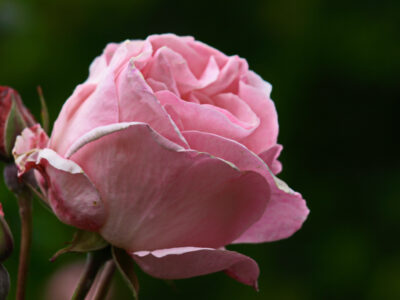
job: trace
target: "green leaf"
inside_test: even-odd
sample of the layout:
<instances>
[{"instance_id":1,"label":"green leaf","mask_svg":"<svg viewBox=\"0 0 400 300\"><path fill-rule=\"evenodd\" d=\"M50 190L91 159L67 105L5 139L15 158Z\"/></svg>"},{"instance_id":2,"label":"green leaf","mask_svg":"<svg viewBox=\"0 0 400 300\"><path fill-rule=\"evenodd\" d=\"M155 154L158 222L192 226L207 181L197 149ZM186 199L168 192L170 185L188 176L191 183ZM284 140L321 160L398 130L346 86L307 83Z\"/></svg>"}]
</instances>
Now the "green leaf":
<instances>
[{"instance_id":1,"label":"green leaf","mask_svg":"<svg viewBox=\"0 0 400 300\"><path fill-rule=\"evenodd\" d=\"M81 230L77 230L74 235L72 240L68 246L56 252L50 261L54 261L56 259L61 255L70 252L89 252L99 250L105 248L108 244L99 234L92 232Z\"/></svg>"},{"instance_id":2,"label":"green leaf","mask_svg":"<svg viewBox=\"0 0 400 300\"><path fill-rule=\"evenodd\" d=\"M12 104L5 126L5 141L4 141L6 153L11 154L12 149L13 149L16 137L21 133L23 129L27 127L27 125L23 117L18 109L14 96L13 94Z\"/></svg>"},{"instance_id":3,"label":"green leaf","mask_svg":"<svg viewBox=\"0 0 400 300\"><path fill-rule=\"evenodd\" d=\"M112 247L112 254L116 265L132 292L134 299L138 299L139 285L138 279L134 270L134 260L129 256L125 250L114 247Z\"/></svg>"}]
</instances>

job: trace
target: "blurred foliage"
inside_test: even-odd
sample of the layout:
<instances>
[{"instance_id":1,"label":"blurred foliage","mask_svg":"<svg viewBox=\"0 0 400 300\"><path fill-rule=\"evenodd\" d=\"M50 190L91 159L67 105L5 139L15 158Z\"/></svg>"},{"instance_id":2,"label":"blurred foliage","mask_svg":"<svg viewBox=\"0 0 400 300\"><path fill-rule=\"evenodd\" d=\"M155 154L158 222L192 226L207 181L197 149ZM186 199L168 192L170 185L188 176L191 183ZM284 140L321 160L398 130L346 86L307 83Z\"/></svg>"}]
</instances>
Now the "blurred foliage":
<instances>
[{"instance_id":1,"label":"blurred foliage","mask_svg":"<svg viewBox=\"0 0 400 300\"><path fill-rule=\"evenodd\" d=\"M195 1L129 0L97 1L59 0L0 0L0 83L17 89L39 120L40 108L35 86L41 85L49 106L51 121L55 119L63 104L77 84L85 80L89 64L102 50L108 42L143 38L152 33L174 32L180 35L191 35L229 54L237 54L248 59L251 68L274 85L273 95L280 117L280 141L285 147L281 157L284 167L281 177L308 199L311 215L301 230L288 240L260 245L238 245L230 247L254 258L261 267L259 294L222 274L165 283L139 272L142 299L269 299L292 300L317 299L400 299L400 247L397 241L400 230L399 149L395 142L398 136L400 49L400 1L358 0L351 1L295 0L226 1L212 0ZM33 252L29 283L28 299L42 299L46 282L55 270L70 261L83 258L78 255L65 255L52 264L47 259L69 239L72 231L36 203L35 207ZM19 225L16 201L1 182L0 193L7 219L15 235L17 250ZM16 251L6 264L15 288L17 257ZM129 299L129 292L117 277L119 299Z\"/></svg>"}]
</instances>

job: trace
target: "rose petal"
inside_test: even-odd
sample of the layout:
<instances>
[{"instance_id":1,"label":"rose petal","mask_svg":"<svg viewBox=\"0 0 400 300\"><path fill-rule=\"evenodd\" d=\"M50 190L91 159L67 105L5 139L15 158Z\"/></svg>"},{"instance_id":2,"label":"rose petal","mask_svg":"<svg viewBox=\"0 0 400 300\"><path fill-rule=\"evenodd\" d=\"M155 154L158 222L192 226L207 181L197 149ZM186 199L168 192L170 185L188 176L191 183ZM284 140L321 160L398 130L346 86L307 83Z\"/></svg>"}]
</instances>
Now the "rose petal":
<instances>
[{"instance_id":1,"label":"rose petal","mask_svg":"<svg viewBox=\"0 0 400 300\"><path fill-rule=\"evenodd\" d=\"M105 211L103 202L95 188L81 168L75 162L63 158L51 149L46 149L34 151L30 153L28 158L23 161L24 165L22 174L33 168L37 169L45 179L45 183L42 185L46 193L50 205L57 216L62 222L82 229L94 231L100 228L104 221L105 217ZM21 162L17 162L19 167L21 167Z\"/></svg>"},{"instance_id":2,"label":"rose petal","mask_svg":"<svg viewBox=\"0 0 400 300\"><path fill-rule=\"evenodd\" d=\"M59 154L63 156L67 150L79 137L93 129L100 126L118 122L118 102L113 75L109 73L113 70L107 69L108 74L104 76L100 82L96 85L92 83L85 83L77 87L72 95L63 106L62 110L55 123L50 142L50 148L54 150Z\"/></svg>"},{"instance_id":3,"label":"rose petal","mask_svg":"<svg viewBox=\"0 0 400 300\"><path fill-rule=\"evenodd\" d=\"M207 104L200 105L196 103L189 102L181 100L175 95L169 91L160 91L155 94L162 104L168 111L172 110L176 113L170 116L174 119L174 122L182 124L183 128L182 130L195 130L213 133L219 135L232 139L237 140L243 139L251 134L255 129L255 127L247 128L249 124L243 124L229 112L221 108Z\"/></svg>"},{"instance_id":4,"label":"rose petal","mask_svg":"<svg viewBox=\"0 0 400 300\"><path fill-rule=\"evenodd\" d=\"M90 74L87 82L93 83L97 84L107 73L107 68L112 70L115 77L119 74L123 66L127 64L129 60L133 60L136 67L143 68L147 63L153 52L151 44L147 41L133 40L127 40L119 44L115 43L109 43L104 50L102 55L96 58L90 66Z\"/></svg>"},{"instance_id":5,"label":"rose petal","mask_svg":"<svg viewBox=\"0 0 400 300\"><path fill-rule=\"evenodd\" d=\"M224 66L221 69L219 73L218 79L214 81L202 89L200 90L204 93L208 95L214 95L220 93L232 93L236 94L238 91L238 86L239 80L243 74L245 74L248 70L248 66L247 61L235 55L228 58L228 60Z\"/></svg>"},{"instance_id":6,"label":"rose petal","mask_svg":"<svg viewBox=\"0 0 400 300\"><path fill-rule=\"evenodd\" d=\"M149 86L148 86L139 70L133 64L128 64L123 70L116 81L119 99L119 122L143 122L148 124L156 131L168 139L181 146L187 148L187 143L170 117L160 103Z\"/></svg>"},{"instance_id":7,"label":"rose petal","mask_svg":"<svg viewBox=\"0 0 400 300\"><path fill-rule=\"evenodd\" d=\"M178 95L178 96L183 95L193 90L200 89L209 85L217 79L219 74L219 68L213 57L210 58L201 76L198 78L193 74L188 63L180 53L176 52L165 46L157 50L152 60L151 65L146 73L146 78L151 78L157 81L166 83L170 91Z\"/></svg>"},{"instance_id":8,"label":"rose petal","mask_svg":"<svg viewBox=\"0 0 400 300\"><path fill-rule=\"evenodd\" d=\"M256 155L239 143L216 135L202 132L189 131L183 133L191 148L198 151L202 151L231 162L243 171L254 171L264 176L270 186L272 193L271 198L261 219L246 231L235 243L241 243L245 242L252 243L272 241L287 238L299 229L306 218L309 212L305 202L299 193L294 192L288 188L284 182L275 177L264 162Z\"/></svg>"},{"instance_id":9,"label":"rose petal","mask_svg":"<svg viewBox=\"0 0 400 300\"><path fill-rule=\"evenodd\" d=\"M194 91L192 91L185 99L185 100L199 104L207 104L214 105L214 103L212 99L208 96L200 92Z\"/></svg>"},{"instance_id":10,"label":"rose petal","mask_svg":"<svg viewBox=\"0 0 400 300\"><path fill-rule=\"evenodd\" d=\"M166 84L162 82L155 80L152 78L147 78L146 81L146 83L150 86L154 93L155 92L164 90L168 90L168 88Z\"/></svg>"},{"instance_id":11,"label":"rose petal","mask_svg":"<svg viewBox=\"0 0 400 300\"><path fill-rule=\"evenodd\" d=\"M134 251L190 246L218 248L229 243L260 218L268 200L269 190L264 178L255 172L240 172L229 164L221 160L202 153L187 151L154 132L148 125L141 123L131 123L129 127L105 136L87 144L70 157L81 166L98 189L107 209L108 218L100 232L105 239L118 247ZM114 125L116 130L119 124Z\"/></svg>"},{"instance_id":12,"label":"rose petal","mask_svg":"<svg viewBox=\"0 0 400 300\"><path fill-rule=\"evenodd\" d=\"M134 260L145 272L154 277L165 279L180 279L193 277L221 271L225 271L230 276L242 283L252 286L257 289L257 279L259 275L259 269L257 263L249 257L236 252L219 249L187 247L175 248L150 251L142 251L130 253Z\"/></svg>"},{"instance_id":13,"label":"rose petal","mask_svg":"<svg viewBox=\"0 0 400 300\"><path fill-rule=\"evenodd\" d=\"M120 44L113 43L109 43L104 50L102 55L99 56L95 58L95 59L92 63L89 68L89 76L88 81L92 83L98 83L103 76L105 71L109 64L115 52L118 48Z\"/></svg>"},{"instance_id":14,"label":"rose petal","mask_svg":"<svg viewBox=\"0 0 400 300\"><path fill-rule=\"evenodd\" d=\"M231 93L223 93L217 95L213 97L213 101L216 106L230 112L231 114L235 116L235 119L240 120L239 124L246 128L255 128L259 126L260 121L257 116L245 102L236 95Z\"/></svg>"},{"instance_id":15,"label":"rose petal","mask_svg":"<svg viewBox=\"0 0 400 300\"><path fill-rule=\"evenodd\" d=\"M114 76L117 77L121 70L125 68L128 63L131 62L139 69L143 68L148 62L153 52L152 46L149 42L140 40L126 40L120 44L113 55L108 67L114 71Z\"/></svg>"},{"instance_id":16,"label":"rose petal","mask_svg":"<svg viewBox=\"0 0 400 300\"><path fill-rule=\"evenodd\" d=\"M66 102L55 124L50 144L52 149L63 155L65 152L78 137L99 126L105 125L118 122L118 95L116 89L114 80L124 68L130 59L132 65L141 68L145 66L152 53L152 45L147 41L130 41L128 40L120 44L109 44L104 51L103 55L97 58L90 67L90 74L88 80L83 84L77 87L73 94Z\"/></svg>"},{"instance_id":17,"label":"rose petal","mask_svg":"<svg viewBox=\"0 0 400 300\"><path fill-rule=\"evenodd\" d=\"M277 143L277 139L279 128L277 117L277 113L275 107L274 102L270 99L271 85L263 80L256 74L250 71L249 71L246 77L246 81L241 80L239 84L239 89L238 96L246 102L252 110L260 118L260 124L256 130L250 135L241 141L244 145L255 153L259 154L269 149Z\"/></svg>"},{"instance_id":18,"label":"rose petal","mask_svg":"<svg viewBox=\"0 0 400 300\"><path fill-rule=\"evenodd\" d=\"M45 131L41 128L40 124L36 124L29 128L25 128L22 132L17 138L13 150L13 154L16 160L18 157L33 149L43 149L47 146L49 139Z\"/></svg>"},{"instance_id":19,"label":"rose petal","mask_svg":"<svg viewBox=\"0 0 400 300\"><path fill-rule=\"evenodd\" d=\"M173 34L165 34L161 35L155 35L149 36L147 40L151 43L155 52L162 47L167 47L173 51L180 54L186 62L188 62L191 71L196 78L200 78L210 61L211 57L213 57L217 63L218 67L222 67L226 62L228 58L221 52L209 46L198 41L195 41L193 37L189 36L183 37L179 37Z\"/></svg>"},{"instance_id":20,"label":"rose petal","mask_svg":"<svg viewBox=\"0 0 400 300\"><path fill-rule=\"evenodd\" d=\"M276 175L277 174L279 174L282 170L282 165L280 161L278 161L278 158L283 148L282 145L277 144L266 151L262 152L259 156L269 167L272 173Z\"/></svg>"}]
</instances>

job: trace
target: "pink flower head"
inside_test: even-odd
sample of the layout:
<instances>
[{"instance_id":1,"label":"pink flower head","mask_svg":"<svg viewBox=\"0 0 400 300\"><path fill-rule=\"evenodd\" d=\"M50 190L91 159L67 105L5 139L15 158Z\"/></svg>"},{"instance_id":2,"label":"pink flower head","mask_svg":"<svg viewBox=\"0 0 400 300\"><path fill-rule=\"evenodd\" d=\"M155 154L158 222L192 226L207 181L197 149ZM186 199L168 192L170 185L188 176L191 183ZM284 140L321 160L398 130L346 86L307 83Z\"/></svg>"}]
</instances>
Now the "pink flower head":
<instances>
[{"instance_id":1,"label":"pink flower head","mask_svg":"<svg viewBox=\"0 0 400 300\"><path fill-rule=\"evenodd\" d=\"M257 243L277 240L288 237L300 228L309 213L303 198L275 176L282 169L277 159L282 148L277 144L278 124L274 103L270 98L271 86L248 68L247 61L237 56L228 56L192 38L166 34L150 36L146 39L107 45L103 53L92 62L88 80L77 87L65 104L55 124L50 140L40 149L27 151L25 144L43 145L43 142L32 143L32 131L26 130L16 143L15 156L21 170L25 171L33 167L40 171L39 180L53 210L60 220L79 228L98 232L108 242L127 251L144 271L156 277L170 279L185 278L224 270L228 275L245 284L256 286L259 270L255 261L248 257L223 248L230 243ZM44 138L36 127L35 134L39 139Z\"/></svg>"}]
</instances>

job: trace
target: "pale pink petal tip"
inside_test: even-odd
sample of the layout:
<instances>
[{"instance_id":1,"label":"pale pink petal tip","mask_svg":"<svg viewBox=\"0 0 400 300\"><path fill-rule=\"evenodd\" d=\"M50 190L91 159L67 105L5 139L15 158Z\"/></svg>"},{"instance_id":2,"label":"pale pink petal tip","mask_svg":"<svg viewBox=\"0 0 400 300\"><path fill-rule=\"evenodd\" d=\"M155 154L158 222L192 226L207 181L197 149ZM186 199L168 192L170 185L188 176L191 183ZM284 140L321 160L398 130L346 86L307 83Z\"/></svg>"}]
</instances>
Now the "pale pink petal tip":
<instances>
[{"instance_id":1,"label":"pale pink petal tip","mask_svg":"<svg viewBox=\"0 0 400 300\"><path fill-rule=\"evenodd\" d=\"M143 271L154 277L165 279L180 279L193 277L221 271L225 271L227 275L244 284L251 286L258 291L257 281L259 274L259 269L257 263L252 259L244 255L237 252L221 249L189 247L182 247L180 248L175 248L150 251L141 251L130 253L135 262L141 267Z\"/></svg>"},{"instance_id":2,"label":"pale pink petal tip","mask_svg":"<svg viewBox=\"0 0 400 300\"><path fill-rule=\"evenodd\" d=\"M283 148L283 146L278 144L274 146L260 154L259 156L268 166L273 174L279 174L282 170L282 165L278 158Z\"/></svg>"},{"instance_id":3,"label":"pale pink petal tip","mask_svg":"<svg viewBox=\"0 0 400 300\"><path fill-rule=\"evenodd\" d=\"M43 149L48 143L48 138L38 124L33 127L25 129L17 139L15 147L13 151L16 163L18 167L20 176L32 169L36 169L40 172L42 180L40 182L41 188L48 200L50 205L57 216L63 222L76 227L87 230L96 230L100 228L104 221L105 217L105 211L103 202L96 188L91 182L79 165L72 161L64 158L52 150L47 148Z\"/></svg>"},{"instance_id":4,"label":"pale pink petal tip","mask_svg":"<svg viewBox=\"0 0 400 300\"><path fill-rule=\"evenodd\" d=\"M219 136L208 133L193 131L185 131L184 135L190 146L198 151L203 151L231 162L242 171L254 171L264 176L271 188L271 192L267 206L262 217L243 233L234 243L257 243L274 241L286 238L290 236L299 229L307 217L309 211L304 200L300 194L293 191L281 180L275 177L263 160L245 147L239 143ZM282 146L278 145L268 154L263 158L270 162L276 158Z\"/></svg>"}]
</instances>

